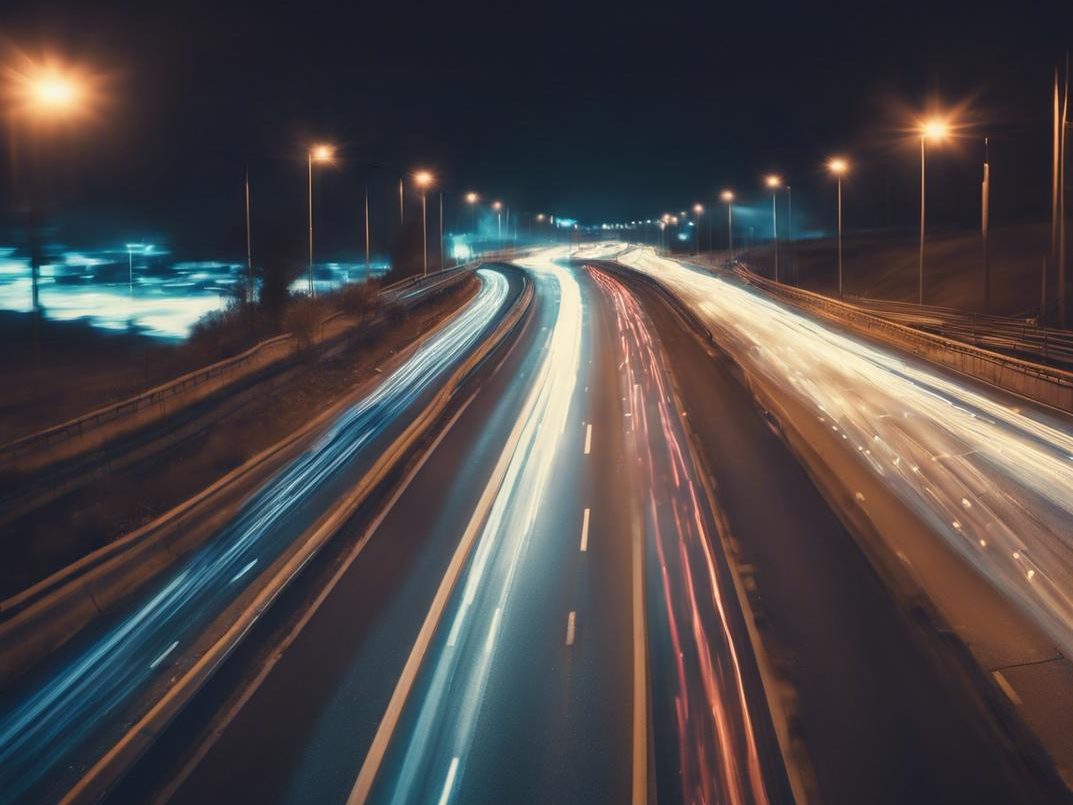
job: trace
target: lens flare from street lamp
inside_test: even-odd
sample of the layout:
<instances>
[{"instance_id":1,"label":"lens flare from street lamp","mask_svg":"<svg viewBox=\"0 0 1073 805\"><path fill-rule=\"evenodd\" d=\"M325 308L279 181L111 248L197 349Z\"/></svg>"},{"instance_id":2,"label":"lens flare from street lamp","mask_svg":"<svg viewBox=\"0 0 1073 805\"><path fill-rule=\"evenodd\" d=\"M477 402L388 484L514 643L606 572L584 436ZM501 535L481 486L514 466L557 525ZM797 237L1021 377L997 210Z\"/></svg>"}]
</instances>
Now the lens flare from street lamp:
<instances>
[{"instance_id":1,"label":"lens flare from street lamp","mask_svg":"<svg viewBox=\"0 0 1073 805\"><path fill-rule=\"evenodd\" d=\"M845 158L835 157L829 160L827 164L828 170L833 174L837 176L843 175L849 171L849 163Z\"/></svg>"},{"instance_id":2,"label":"lens flare from street lamp","mask_svg":"<svg viewBox=\"0 0 1073 805\"><path fill-rule=\"evenodd\" d=\"M335 153L333 146L325 144L317 144L311 148L310 153L312 160L319 163L328 163L333 161Z\"/></svg>"},{"instance_id":3,"label":"lens flare from street lamp","mask_svg":"<svg viewBox=\"0 0 1073 805\"><path fill-rule=\"evenodd\" d=\"M15 112L41 121L56 120L71 120L92 113L99 98L98 88L99 80L84 69L67 65L50 55L37 61L18 53L14 63L3 69L4 85L4 94Z\"/></svg>"},{"instance_id":4,"label":"lens flare from street lamp","mask_svg":"<svg viewBox=\"0 0 1073 805\"><path fill-rule=\"evenodd\" d=\"M493 202L492 207L493 210L498 212L498 211L502 209L502 203L498 200Z\"/></svg>"},{"instance_id":5,"label":"lens flare from street lamp","mask_svg":"<svg viewBox=\"0 0 1073 805\"><path fill-rule=\"evenodd\" d=\"M479 199L479 195L475 192L468 192L465 197L465 200L470 204L475 204Z\"/></svg>"},{"instance_id":6,"label":"lens flare from street lamp","mask_svg":"<svg viewBox=\"0 0 1073 805\"><path fill-rule=\"evenodd\" d=\"M723 190L720 196L721 200L727 203L731 203L735 197L734 193L730 190Z\"/></svg>"},{"instance_id":7,"label":"lens flare from street lamp","mask_svg":"<svg viewBox=\"0 0 1073 805\"><path fill-rule=\"evenodd\" d=\"M704 211L704 207L700 203L696 203L693 208L694 214L701 215Z\"/></svg>"},{"instance_id":8,"label":"lens flare from street lamp","mask_svg":"<svg viewBox=\"0 0 1073 805\"><path fill-rule=\"evenodd\" d=\"M920 132L921 136L927 139L938 141L945 139L950 134L951 126L949 122L941 118L930 118L920 123Z\"/></svg>"},{"instance_id":9,"label":"lens flare from street lamp","mask_svg":"<svg viewBox=\"0 0 1073 805\"><path fill-rule=\"evenodd\" d=\"M778 188L782 185L782 181L781 177L775 174L770 174L765 179L765 183L767 187L774 189Z\"/></svg>"},{"instance_id":10,"label":"lens flare from street lamp","mask_svg":"<svg viewBox=\"0 0 1073 805\"><path fill-rule=\"evenodd\" d=\"M420 170L415 173L413 178L416 184L420 187L427 187L431 185L433 181L433 177L430 171L424 170Z\"/></svg>"}]
</instances>

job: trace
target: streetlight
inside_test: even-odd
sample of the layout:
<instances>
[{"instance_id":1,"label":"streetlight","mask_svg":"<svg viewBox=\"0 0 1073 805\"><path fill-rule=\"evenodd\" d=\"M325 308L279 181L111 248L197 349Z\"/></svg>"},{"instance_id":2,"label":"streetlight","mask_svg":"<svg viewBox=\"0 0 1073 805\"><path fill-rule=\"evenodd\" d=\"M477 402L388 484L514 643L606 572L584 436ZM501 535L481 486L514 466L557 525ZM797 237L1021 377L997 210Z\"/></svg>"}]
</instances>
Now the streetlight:
<instances>
[{"instance_id":1,"label":"streetlight","mask_svg":"<svg viewBox=\"0 0 1073 805\"><path fill-rule=\"evenodd\" d=\"M922 305L924 298L924 268L925 246L925 169L926 141L942 142L950 133L950 124L944 119L935 117L924 121L919 125L921 166L921 192L920 217L918 296L918 304Z\"/></svg>"},{"instance_id":2,"label":"streetlight","mask_svg":"<svg viewBox=\"0 0 1073 805\"><path fill-rule=\"evenodd\" d=\"M22 118L29 124L38 124L44 127L55 126L91 115L98 100L98 79L86 71L46 58L39 61L20 56L20 63L4 70L6 81L2 91L12 103L12 120ZM32 300L35 356L39 350L38 333L40 310L39 287L40 265L37 245L38 205L42 201L32 186L29 191L29 235L31 242L31 294Z\"/></svg>"},{"instance_id":3,"label":"streetlight","mask_svg":"<svg viewBox=\"0 0 1073 805\"><path fill-rule=\"evenodd\" d=\"M472 211L473 225L473 256L475 256L476 250L476 244L478 232L477 207L480 197L478 193L470 191L465 196L465 200L470 206Z\"/></svg>"},{"instance_id":4,"label":"streetlight","mask_svg":"<svg viewBox=\"0 0 1073 805\"><path fill-rule=\"evenodd\" d=\"M492 203L492 209L497 213L497 236L500 241L502 241L502 203L497 200ZM500 242L500 248L502 245Z\"/></svg>"},{"instance_id":5,"label":"streetlight","mask_svg":"<svg viewBox=\"0 0 1073 805\"><path fill-rule=\"evenodd\" d=\"M423 248L423 272L426 277L428 273L427 254L427 224L426 193L428 186L430 186L433 180L432 174L426 170L422 170L415 173L413 178L415 183L421 190L422 212Z\"/></svg>"},{"instance_id":6,"label":"streetlight","mask_svg":"<svg viewBox=\"0 0 1073 805\"><path fill-rule=\"evenodd\" d=\"M780 176L772 174L766 177L765 182L766 186L772 190L773 239L774 253L774 273L775 281L779 282L779 258L777 228L777 207L776 203L778 190L782 184L782 180Z\"/></svg>"},{"instance_id":7,"label":"streetlight","mask_svg":"<svg viewBox=\"0 0 1073 805\"><path fill-rule=\"evenodd\" d=\"M836 157L829 160L827 166L830 173L836 177L837 183L837 257L838 279L838 296L843 297L843 227L842 180L849 168L848 161L843 158Z\"/></svg>"},{"instance_id":8,"label":"streetlight","mask_svg":"<svg viewBox=\"0 0 1073 805\"><path fill-rule=\"evenodd\" d=\"M315 295L313 264L313 164L331 164L334 159L334 147L326 144L318 144L311 147L307 153L308 175L308 288L310 297Z\"/></svg>"},{"instance_id":9,"label":"streetlight","mask_svg":"<svg viewBox=\"0 0 1073 805\"><path fill-rule=\"evenodd\" d=\"M696 203L693 208L693 210L696 216L695 227L695 236L696 252L699 257L700 252L700 235L701 217L704 211L704 207L700 203Z\"/></svg>"},{"instance_id":10,"label":"streetlight","mask_svg":"<svg viewBox=\"0 0 1073 805\"><path fill-rule=\"evenodd\" d=\"M733 203L735 196L731 190L726 189L721 192L720 199L727 204L728 216L728 253L730 262L733 263Z\"/></svg>"}]
</instances>

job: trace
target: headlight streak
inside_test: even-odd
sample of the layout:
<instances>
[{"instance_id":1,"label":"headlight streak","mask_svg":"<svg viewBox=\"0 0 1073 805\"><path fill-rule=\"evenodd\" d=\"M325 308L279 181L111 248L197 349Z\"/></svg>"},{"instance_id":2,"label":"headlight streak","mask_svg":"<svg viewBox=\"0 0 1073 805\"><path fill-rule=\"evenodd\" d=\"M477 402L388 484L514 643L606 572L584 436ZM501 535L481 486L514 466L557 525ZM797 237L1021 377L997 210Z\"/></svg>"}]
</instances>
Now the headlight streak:
<instances>
[{"instance_id":1,"label":"headlight streak","mask_svg":"<svg viewBox=\"0 0 1073 805\"><path fill-rule=\"evenodd\" d=\"M637 299L617 279L590 267L590 274L615 305L632 432L628 443L636 455L635 492L647 501L645 516L646 540L655 546L660 569L659 584L674 661L677 692L675 697L681 789L684 800L709 803L765 803L768 797L739 656L738 641L749 641L745 629L732 626L724 601L724 592L732 584L718 569L711 542L719 537L709 530L705 503L694 482L698 472L687 445L687 428L669 402L674 397L666 382L669 374ZM763 697L762 689L751 693Z\"/></svg>"},{"instance_id":2,"label":"headlight streak","mask_svg":"<svg viewBox=\"0 0 1073 805\"><path fill-rule=\"evenodd\" d=\"M299 516L299 509L427 391L446 370L470 349L498 313L507 296L508 280L499 272L480 270L481 288L476 298L365 397L347 410L313 446L267 483L214 538L124 616L109 621L101 633L59 656L46 676L5 697L5 711L0 717L0 801L14 800L62 762L110 718L118 708L131 702L150 680L164 674L173 665L162 662L178 643L195 638L258 574L248 572L256 564L267 568L304 528L289 518Z\"/></svg>"},{"instance_id":3,"label":"headlight streak","mask_svg":"<svg viewBox=\"0 0 1073 805\"><path fill-rule=\"evenodd\" d=\"M520 415L524 425L456 596L459 602L451 621L447 643L424 673L432 674L424 697L411 703L418 708L416 721L407 741L400 742L401 764L395 780L383 780L377 789L390 793L392 803L424 802L433 797L444 803L452 800L462 783L483 697L495 660L498 639L510 614L511 594L518 569L538 520L538 512L557 458L576 385L580 362L582 311L580 288L572 275L552 262L561 253L556 249L519 262L538 273L538 281L557 283L560 290L559 311L540 365Z\"/></svg>"},{"instance_id":4,"label":"headlight streak","mask_svg":"<svg viewBox=\"0 0 1073 805\"><path fill-rule=\"evenodd\" d=\"M1073 537L1069 525L1073 520L1073 434L1058 424L1007 406L936 371L840 333L736 283L701 273L643 250L623 256L620 261L659 278L685 300L743 361L746 367L797 396L816 412L817 420L834 429L862 466L879 476L894 493L1047 631L1067 656L1073 656Z\"/></svg>"}]
</instances>

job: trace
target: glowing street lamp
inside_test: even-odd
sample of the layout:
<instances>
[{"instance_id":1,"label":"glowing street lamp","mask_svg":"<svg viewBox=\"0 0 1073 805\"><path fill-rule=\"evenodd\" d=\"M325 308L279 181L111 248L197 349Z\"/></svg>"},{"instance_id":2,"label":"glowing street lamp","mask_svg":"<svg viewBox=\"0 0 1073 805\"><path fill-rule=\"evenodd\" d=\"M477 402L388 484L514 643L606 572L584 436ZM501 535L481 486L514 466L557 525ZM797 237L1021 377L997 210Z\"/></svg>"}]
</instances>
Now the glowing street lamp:
<instances>
[{"instance_id":1,"label":"glowing street lamp","mask_svg":"<svg viewBox=\"0 0 1073 805\"><path fill-rule=\"evenodd\" d=\"M704 211L704 207L700 203L696 203L693 208L696 217L695 228L695 242L696 252L699 257L700 251L700 239L701 217Z\"/></svg>"},{"instance_id":2,"label":"glowing street lamp","mask_svg":"<svg viewBox=\"0 0 1073 805\"><path fill-rule=\"evenodd\" d=\"M774 173L765 177L765 184L772 192L773 237L774 255L774 273L775 281L779 282L779 257L777 227L777 205L776 203L778 190L782 185L782 178Z\"/></svg>"},{"instance_id":3,"label":"glowing street lamp","mask_svg":"<svg viewBox=\"0 0 1073 805\"><path fill-rule=\"evenodd\" d=\"M473 229L474 247L476 244L478 230L477 207L480 197L478 193L470 191L465 196L466 203L470 205L472 213L473 223Z\"/></svg>"},{"instance_id":4,"label":"glowing street lamp","mask_svg":"<svg viewBox=\"0 0 1073 805\"><path fill-rule=\"evenodd\" d=\"M935 143L943 142L951 133L951 126L948 121L940 117L934 117L923 121L919 124L918 131L920 139L921 192L920 217L918 293L918 304L923 304L924 298L925 225L925 168L926 142L930 140Z\"/></svg>"},{"instance_id":5,"label":"glowing street lamp","mask_svg":"<svg viewBox=\"0 0 1073 805\"><path fill-rule=\"evenodd\" d=\"M497 200L492 203L492 209L497 213L497 235L500 241L502 240L502 203Z\"/></svg>"},{"instance_id":6,"label":"glowing street lamp","mask_svg":"<svg viewBox=\"0 0 1073 805\"><path fill-rule=\"evenodd\" d=\"M837 256L838 278L838 293L841 298L843 294L843 228L842 179L849 169L849 164L845 158L836 157L829 160L827 164L829 172L836 177L837 183Z\"/></svg>"},{"instance_id":7,"label":"glowing street lamp","mask_svg":"<svg viewBox=\"0 0 1073 805\"><path fill-rule=\"evenodd\" d=\"M325 144L316 144L309 148L307 154L308 176L308 290L311 297L315 295L313 264L313 164L332 164L335 154L333 146Z\"/></svg>"},{"instance_id":8,"label":"glowing street lamp","mask_svg":"<svg viewBox=\"0 0 1073 805\"><path fill-rule=\"evenodd\" d=\"M720 195L721 200L727 204L728 218L728 257L730 262L733 263L733 203L736 195L729 189L724 189Z\"/></svg>"},{"instance_id":9,"label":"glowing street lamp","mask_svg":"<svg viewBox=\"0 0 1073 805\"><path fill-rule=\"evenodd\" d=\"M415 183L421 190L422 212L423 248L423 272L426 277L428 273L427 252L427 217L426 200L427 188L433 183L433 176L428 170L422 170L415 173L413 177Z\"/></svg>"}]
</instances>

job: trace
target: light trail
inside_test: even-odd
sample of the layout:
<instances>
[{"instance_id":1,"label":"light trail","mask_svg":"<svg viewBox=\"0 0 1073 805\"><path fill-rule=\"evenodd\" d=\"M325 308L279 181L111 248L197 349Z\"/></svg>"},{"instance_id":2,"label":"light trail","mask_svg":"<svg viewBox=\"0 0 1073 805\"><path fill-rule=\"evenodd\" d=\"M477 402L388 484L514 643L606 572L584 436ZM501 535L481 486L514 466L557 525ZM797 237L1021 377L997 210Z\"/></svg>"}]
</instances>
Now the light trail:
<instances>
[{"instance_id":1,"label":"light trail","mask_svg":"<svg viewBox=\"0 0 1073 805\"><path fill-rule=\"evenodd\" d=\"M844 450L861 469L874 474L944 540L969 561L1046 631L1068 657L1073 651L1073 437L1065 423L1001 403L984 392L913 361L841 333L737 283L694 270L641 249L620 257L621 262L656 277L689 304L742 364L784 394L794 395L814 416L813 425L838 435Z\"/></svg>"},{"instance_id":2,"label":"light trail","mask_svg":"<svg viewBox=\"0 0 1073 805\"><path fill-rule=\"evenodd\" d=\"M582 306L579 286L570 272L553 263L561 250L552 250L518 262L533 271L538 282L556 284L559 297L558 309L548 344L519 417L520 431L504 448L504 458L510 458L453 597L457 603L450 620L447 643L426 663L422 672L429 680L420 698L406 705L416 707L414 725L407 735L395 735L400 762L383 767L394 770L392 776L378 781L372 795L396 803L427 802L442 790L440 801L445 803L460 790L489 678L494 669L499 641L511 614L512 594L526 550L538 526L541 506L553 470L564 446L564 433L579 373L582 331ZM380 756L364 767L349 801L364 801L372 775L380 768ZM432 611L428 617L438 619L440 614Z\"/></svg>"},{"instance_id":3,"label":"light trail","mask_svg":"<svg viewBox=\"0 0 1073 805\"><path fill-rule=\"evenodd\" d=\"M592 267L590 273L614 305L622 368L622 383L630 417L624 420L631 452L635 455L632 490L645 504L646 541L654 546L660 572L653 581L658 589L673 658L653 656L650 663L673 663L673 709L670 697L652 698L655 711L674 709L678 738L677 754L682 800L701 803L765 803L768 795L749 704L750 698L763 703L763 689L758 685L747 694L741 646L748 646L749 637L740 620L733 624L725 597L734 598L733 583L715 560L717 534L712 530L705 496L693 479L700 477L690 451L686 426L673 402L669 370L638 301L618 279Z\"/></svg>"},{"instance_id":4,"label":"light trail","mask_svg":"<svg viewBox=\"0 0 1073 805\"><path fill-rule=\"evenodd\" d=\"M163 678L181 658L181 654L164 663L176 643L188 645L258 574L248 572L256 562L264 570L324 511L313 503L329 505L333 482L346 481L342 476L360 457L363 449L402 417L477 341L494 321L507 297L509 285L503 273L481 269L481 290L463 309L367 395L344 412L315 443L254 495L219 533L122 615L110 618L94 637L77 640L77 647L65 651L35 680L4 696L0 720L0 802L14 801L51 771L66 764L153 680Z\"/></svg>"}]
</instances>

